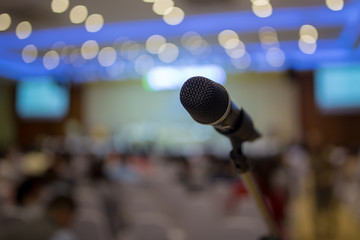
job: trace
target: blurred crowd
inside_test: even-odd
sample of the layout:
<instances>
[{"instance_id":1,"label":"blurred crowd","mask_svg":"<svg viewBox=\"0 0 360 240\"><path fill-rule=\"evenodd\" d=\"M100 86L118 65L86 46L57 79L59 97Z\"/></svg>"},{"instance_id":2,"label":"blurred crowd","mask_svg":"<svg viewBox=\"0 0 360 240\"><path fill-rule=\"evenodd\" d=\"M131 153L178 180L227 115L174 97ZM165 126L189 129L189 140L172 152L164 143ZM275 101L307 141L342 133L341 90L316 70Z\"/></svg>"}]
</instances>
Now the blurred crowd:
<instances>
[{"instance_id":1,"label":"blurred crowd","mask_svg":"<svg viewBox=\"0 0 360 240\"><path fill-rule=\"evenodd\" d=\"M223 182L229 186L227 196L219 208L223 209L224 216L230 214L242 203L242 199L249 197L243 182L225 156L218 156L205 154L191 155L173 155L156 153L150 147L120 152L105 142L95 141L80 150L76 145L84 143L69 140L56 143L49 137L33 148L25 149L18 146L11 146L2 151L0 158L0 240L79 240L118 239L119 232L125 231L130 224L125 213L123 204L122 185L129 183L134 184L144 184L152 175L152 168L155 163L174 166L176 183L189 194L197 194L205 191L216 182ZM313 205L313 215L308 218L314 222L316 239L335 239L337 216L335 209L341 204L350 209L360 221L360 163L358 146L330 146L325 144L320 137L315 134L304 143L281 145L268 151L249 151L249 160L253 173L279 227L287 234L289 222L294 221L288 206L303 193L311 196Z\"/></svg>"}]
</instances>

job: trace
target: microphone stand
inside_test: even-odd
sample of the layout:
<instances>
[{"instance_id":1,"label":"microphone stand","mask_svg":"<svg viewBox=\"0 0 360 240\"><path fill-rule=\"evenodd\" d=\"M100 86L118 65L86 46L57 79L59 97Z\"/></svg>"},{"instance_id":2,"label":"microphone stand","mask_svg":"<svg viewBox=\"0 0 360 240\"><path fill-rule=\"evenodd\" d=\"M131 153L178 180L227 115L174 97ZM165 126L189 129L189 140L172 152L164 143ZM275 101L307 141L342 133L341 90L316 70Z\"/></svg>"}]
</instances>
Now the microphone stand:
<instances>
[{"instance_id":1,"label":"microphone stand","mask_svg":"<svg viewBox=\"0 0 360 240\"><path fill-rule=\"evenodd\" d=\"M278 227L273 218L267 205L266 204L264 199L250 170L250 167L247 158L242 151L242 143L245 141L252 141L261 136L255 129L250 118L242 108L241 112L241 116L239 122L239 126L242 126L235 132L230 134L222 132L218 130L221 133L229 137L232 145L233 149L230 153L230 159L233 165L242 178L245 183L247 189L253 197L260 212L267 226L269 231L269 235L261 237L260 240L282 240Z\"/></svg>"}]
</instances>

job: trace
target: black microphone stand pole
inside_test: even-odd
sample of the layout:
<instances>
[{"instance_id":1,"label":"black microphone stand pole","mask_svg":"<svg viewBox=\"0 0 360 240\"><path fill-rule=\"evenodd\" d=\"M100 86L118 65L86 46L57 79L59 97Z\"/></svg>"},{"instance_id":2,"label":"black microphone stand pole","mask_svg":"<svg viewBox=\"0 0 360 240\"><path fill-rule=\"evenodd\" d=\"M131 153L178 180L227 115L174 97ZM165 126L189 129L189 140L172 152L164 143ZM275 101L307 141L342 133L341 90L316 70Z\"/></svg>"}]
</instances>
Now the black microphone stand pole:
<instances>
[{"instance_id":1,"label":"black microphone stand pole","mask_svg":"<svg viewBox=\"0 0 360 240\"><path fill-rule=\"evenodd\" d=\"M228 134L222 133L230 138L233 149L230 154L230 159L233 165L245 183L247 189L253 197L259 210L262 215L266 225L267 225L269 231L269 235L261 238L261 240L282 240L278 227L273 218L268 207L265 202L264 198L262 195L250 170L250 166L246 157L242 151L242 143L245 141L252 141L260 136L253 126L252 122L250 118L242 108L241 113L242 117L240 117L240 128L234 133Z\"/></svg>"}]
</instances>

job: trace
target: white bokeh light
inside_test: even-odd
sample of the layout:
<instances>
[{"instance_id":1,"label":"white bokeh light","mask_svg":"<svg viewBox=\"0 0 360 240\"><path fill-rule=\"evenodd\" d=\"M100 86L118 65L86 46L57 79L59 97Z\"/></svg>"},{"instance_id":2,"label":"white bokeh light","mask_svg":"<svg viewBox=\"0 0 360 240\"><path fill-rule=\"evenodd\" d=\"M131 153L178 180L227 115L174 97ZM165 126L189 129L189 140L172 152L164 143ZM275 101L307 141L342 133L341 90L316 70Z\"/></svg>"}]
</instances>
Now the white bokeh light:
<instances>
[{"instance_id":1,"label":"white bokeh light","mask_svg":"<svg viewBox=\"0 0 360 240\"><path fill-rule=\"evenodd\" d=\"M307 54L311 55L309 54L314 54L316 50L317 46L316 42L310 43L302 41L302 39L300 39L298 43L299 48L303 53Z\"/></svg>"},{"instance_id":2,"label":"white bokeh light","mask_svg":"<svg viewBox=\"0 0 360 240\"><path fill-rule=\"evenodd\" d=\"M6 13L2 13L1 15L0 13L0 31L4 31L8 29L10 27L11 23L11 19L10 15Z\"/></svg>"},{"instance_id":3,"label":"white bokeh light","mask_svg":"<svg viewBox=\"0 0 360 240\"><path fill-rule=\"evenodd\" d=\"M87 6L82 5L78 5L74 7L73 7L70 12L69 16L72 23L77 24L81 23L85 21L88 15L88 11L86 7Z\"/></svg>"},{"instance_id":4,"label":"white bokeh light","mask_svg":"<svg viewBox=\"0 0 360 240\"><path fill-rule=\"evenodd\" d=\"M83 57L83 58L87 60L95 58L97 55L99 50L99 46L97 42L94 40L89 40L85 42L84 42L81 47L81 54Z\"/></svg>"},{"instance_id":5,"label":"white bokeh light","mask_svg":"<svg viewBox=\"0 0 360 240\"><path fill-rule=\"evenodd\" d=\"M302 25L299 31L300 39L305 42L310 43L315 43L318 38L318 32L316 28L314 26L310 25Z\"/></svg>"},{"instance_id":6,"label":"white bokeh light","mask_svg":"<svg viewBox=\"0 0 360 240\"><path fill-rule=\"evenodd\" d=\"M270 1L262 0L254 0L252 4L252 9L255 15L261 18L265 18L271 16L272 12L272 5L268 2Z\"/></svg>"},{"instance_id":7,"label":"white bokeh light","mask_svg":"<svg viewBox=\"0 0 360 240\"><path fill-rule=\"evenodd\" d=\"M166 63L170 63L176 60L179 54L179 50L177 46L174 44L170 43L166 43L160 48L160 52L159 52L158 56L160 60Z\"/></svg>"},{"instance_id":8,"label":"white bokeh light","mask_svg":"<svg viewBox=\"0 0 360 240\"><path fill-rule=\"evenodd\" d=\"M36 60L36 59L38 55L38 51L35 45L31 44L25 46L22 51L22 58L25 63L30 63Z\"/></svg>"},{"instance_id":9,"label":"white bokeh light","mask_svg":"<svg viewBox=\"0 0 360 240\"><path fill-rule=\"evenodd\" d=\"M285 61L285 55L283 51L280 48L275 47L268 49L266 52L266 59L270 66L271 65L273 67L280 67L284 65Z\"/></svg>"},{"instance_id":10,"label":"white bokeh light","mask_svg":"<svg viewBox=\"0 0 360 240\"><path fill-rule=\"evenodd\" d=\"M122 73L123 73L125 68L125 64L121 61L116 61L114 64L106 68L107 74L112 78L120 78Z\"/></svg>"},{"instance_id":11,"label":"white bokeh light","mask_svg":"<svg viewBox=\"0 0 360 240\"><path fill-rule=\"evenodd\" d=\"M141 55L136 59L134 65L135 63L135 71L140 74L146 74L150 69L154 67L154 60L151 56L147 55Z\"/></svg>"},{"instance_id":12,"label":"white bokeh light","mask_svg":"<svg viewBox=\"0 0 360 240\"><path fill-rule=\"evenodd\" d=\"M21 21L17 26L15 31L18 38L21 39L25 39L29 37L31 35L32 31L32 27L29 21Z\"/></svg>"},{"instance_id":13,"label":"white bokeh light","mask_svg":"<svg viewBox=\"0 0 360 240\"><path fill-rule=\"evenodd\" d=\"M163 45L166 43L166 40L163 36L159 35L151 35L146 41L145 45L148 52L154 54L158 54L161 47Z\"/></svg>"},{"instance_id":14,"label":"white bokeh light","mask_svg":"<svg viewBox=\"0 0 360 240\"><path fill-rule=\"evenodd\" d=\"M232 30L226 29L228 30L223 30L223 31L219 33L218 38L218 40L221 46L224 46L222 47L226 48L226 45L228 41L233 39L237 39L239 38L237 34L237 33Z\"/></svg>"},{"instance_id":15,"label":"white bokeh light","mask_svg":"<svg viewBox=\"0 0 360 240\"><path fill-rule=\"evenodd\" d=\"M62 13L66 11L68 9L69 5L69 0L52 0L51 4L51 8L54 13Z\"/></svg>"},{"instance_id":16,"label":"white bokeh light","mask_svg":"<svg viewBox=\"0 0 360 240\"><path fill-rule=\"evenodd\" d=\"M97 14L92 14L88 16L85 22L85 27L88 32L97 32L102 29L102 28L104 24L104 20L102 16L103 15Z\"/></svg>"},{"instance_id":17,"label":"white bokeh light","mask_svg":"<svg viewBox=\"0 0 360 240\"><path fill-rule=\"evenodd\" d=\"M56 68L58 66L60 59L59 55L58 54L55 50L50 50L44 55L43 60L44 67L48 70L52 70Z\"/></svg>"},{"instance_id":18,"label":"white bokeh light","mask_svg":"<svg viewBox=\"0 0 360 240\"><path fill-rule=\"evenodd\" d=\"M131 40L126 40L128 41L123 42L120 47L120 55L129 60L133 60L137 57L139 56L140 52L141 45L140 44L136 42Z\"/></svg>"},{"instance_id":19,"label":"white bokeh light","mask_svg":"<svg viewBox=\"0 0 360 240\"><path fill-rule=\"evenodd\" d=\"M156 0L153 5L153 10L156 14L160 15L164 15L166 11L174 6L174 2L171 0Z\"/></svg>"},{"instance_id":20,"label":"white bokeh light","mask_svg":"<svg viewBox=\"0 0 360 240\"><path fill-rule=\"evenodd\" d=\"M274 28L266 26L259 29L259 38L263 48L278 47L279 43L277 34Z\"/></svg>"},{"instance_id":21,"label":"white bokeh light","mask_svg":"<svg viewBox=\"0 0 360 240\"><path fill-rule=\"evenodd\" d=\"M112 47L105 47L101 49L98 55L98 60L100 65L106 67L110 66L114 64L117 58L117 54L115 49Z\"/></svg>"},{"instance_id":22,"label":"white bokeh light","mask_svg":"<svg viewBox=\"0 0 360 240\"><path fill-rule=\"evenodd\" d=\"M183 20L185 15L183 10L181 8L175 7L171 7L164 12L163 19L167 24L172 25L176 25L180 24Z\"/></svg>"},{"instance_id":23,"label":"white bokeh light","mask_svg":"<svg viewBox=\"0 0 360 240\"><path fill-rule=\"evenodd\" d=\"M251 59L250 55L246 52L241 58L232 58L231 61L234 66L239 69L243 70L249 68L251 64Z\"/></svg>"},{"instance_id":24,"label":"white bokeh light","mask_svg":"<svg viewBox=\"0 0 360 240\"><path fill-rule=\"evenodd\" d=\"M344 1L342 0L327 0L325 1L328 8L334 11L339 11L343 9L344 5Z\"/></svg>"}]
</instances>

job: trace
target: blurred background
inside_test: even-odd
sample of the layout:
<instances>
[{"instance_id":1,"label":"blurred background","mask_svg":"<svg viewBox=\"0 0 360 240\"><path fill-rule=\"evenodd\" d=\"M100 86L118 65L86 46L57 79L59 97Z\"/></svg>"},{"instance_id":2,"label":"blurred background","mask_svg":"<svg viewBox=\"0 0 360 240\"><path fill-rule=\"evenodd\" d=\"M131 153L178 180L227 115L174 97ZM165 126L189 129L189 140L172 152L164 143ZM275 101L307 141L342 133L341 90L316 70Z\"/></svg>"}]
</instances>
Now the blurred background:
<instances>
[{"instance_id":1,"label":"blurred background","mask_svg":"<svg viewBox=\"0 0 360 240\"><path fill-rule=\"evenodd\" d=\"M179 100L180 87L190 76L204 76L222 84L227 88L234 103L248 112L263 137L242 146L256 179L284 239L303 240L360 239L360 167L359 163L360 125L360 0L308 0L298 1L262 0L104 0L100 1L58 0L13 0L0 2L0 240L177 240L260 239L269 233L252 197L229 162L230 142L211 127L197 124L182 107Z\"/></svg>"}]
</instances>

